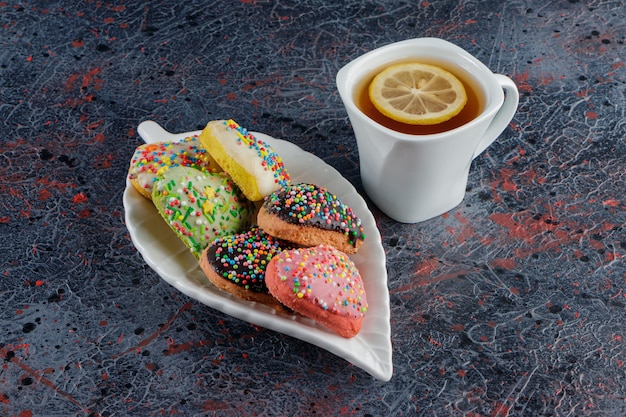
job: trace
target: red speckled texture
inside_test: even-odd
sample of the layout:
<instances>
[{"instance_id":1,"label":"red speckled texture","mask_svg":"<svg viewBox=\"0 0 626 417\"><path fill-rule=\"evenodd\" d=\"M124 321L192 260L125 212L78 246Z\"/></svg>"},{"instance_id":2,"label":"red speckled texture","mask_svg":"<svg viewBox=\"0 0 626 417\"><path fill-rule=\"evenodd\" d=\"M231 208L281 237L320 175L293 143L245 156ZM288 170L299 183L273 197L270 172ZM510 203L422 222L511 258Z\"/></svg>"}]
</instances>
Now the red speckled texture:
<instances>
[{"instance_id":1,"label":"red speckled texture","mask_svg":"<svg viewBox=\"0 0 626 417\"><path fill-rule=\"evenodd\" d=\"M294 416L298 415L349 416L626 416L626 265L626 46L626 9L623 1L540 0L486 1L320 1L144 2L136 1L32 2L0 1L0 268L0 415L14 417L45 416ZM223 315L178 293L148 268L132 245L124 223L122 197L129 160L141 141L136 132L139 122L153 119L174 133L201 129L210 119L233 118L245 127L293 142L335 167L362 192L355 139L335 86L335 73L349 60L389 42L423 36L440 37L463 47L495 71L512 77L521 93L517 115L495 144L473 162L465 201L447 214L413 226L395 223L373 207L388 258L394 374L390 382L375 381L366 372L315 346Z\"/></svg>"}]
</instances>

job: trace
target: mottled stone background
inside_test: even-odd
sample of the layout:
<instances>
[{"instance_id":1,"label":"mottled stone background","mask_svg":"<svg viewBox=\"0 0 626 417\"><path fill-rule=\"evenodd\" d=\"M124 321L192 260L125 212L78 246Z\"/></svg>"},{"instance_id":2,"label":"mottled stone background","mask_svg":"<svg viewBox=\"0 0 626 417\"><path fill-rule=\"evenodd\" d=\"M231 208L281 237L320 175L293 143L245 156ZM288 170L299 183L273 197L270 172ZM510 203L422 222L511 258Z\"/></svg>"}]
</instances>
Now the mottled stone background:
<instances>
[{"instance_id":1,"label":"mottled stone background","mask_svg":"<svg viewBox=\"0 0 626 417\"><path fill-rule=\"evenodd\" d=\"M0 352L0 416L330 416L626 416L626 265L626 46L626 9L624 1L493 1L204 1L0 1ZM390 382L380 382L346 361L305 342L234 319L186 297L161 280L134 249L125 226L122 197L129 158L141 141L135 129L142 120L155 120L174 133L199 129L211 119L232 117L248 128L289 140L335 167L362 192L355 139L334 84L337 69L362 53L394 41L423 36L441 37L469 50L495 72L506 74L518 84L521 95L518 113L498 141L473 163L465 202L445 215L413 226L395 223L373 207L388 258L394 374Z\"/></svg>"}]
</instances>

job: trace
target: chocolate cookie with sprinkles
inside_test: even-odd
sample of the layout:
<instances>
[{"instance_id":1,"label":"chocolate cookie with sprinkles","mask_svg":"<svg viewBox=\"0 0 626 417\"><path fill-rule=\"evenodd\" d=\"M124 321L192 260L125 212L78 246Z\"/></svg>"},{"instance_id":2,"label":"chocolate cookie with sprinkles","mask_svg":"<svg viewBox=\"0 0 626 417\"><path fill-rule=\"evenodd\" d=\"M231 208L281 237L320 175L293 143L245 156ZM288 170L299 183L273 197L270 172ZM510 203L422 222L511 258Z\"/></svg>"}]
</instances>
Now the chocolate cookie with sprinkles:
<instances>
[{"instance_id":1,"label":"chocolate cookie with sprinkles","mask_svg":"<svg viewBox=\"0 0 626 417\"><path fill-rule=\"evenodd\" d=\"M355 254L364 241L365 235L361 220L352 209L325 188L312 184L301 183L289 185L273 193L266 198L257 216L257 224L270 235L293 242L301 246L316 246L322 244L330 245L348 254Z\"/></svg>"},{"instance_id":2,"label":"chocolate cookie with sprinkles","mask_svg":"<svg viewBox=\"0 0 626 417\"><path fill-rule=\"evenodd\" d=\"M294 245L266 234L260 227L255 226L243 233L226 236L215 240L206 248L199 260L200 266L207 277L215 286L241 299L263 303L279 311L285 311L284 306L269 293L265 281L265 270L272 258L284 250L292 249Z\"/></svg>"}]
</instances>

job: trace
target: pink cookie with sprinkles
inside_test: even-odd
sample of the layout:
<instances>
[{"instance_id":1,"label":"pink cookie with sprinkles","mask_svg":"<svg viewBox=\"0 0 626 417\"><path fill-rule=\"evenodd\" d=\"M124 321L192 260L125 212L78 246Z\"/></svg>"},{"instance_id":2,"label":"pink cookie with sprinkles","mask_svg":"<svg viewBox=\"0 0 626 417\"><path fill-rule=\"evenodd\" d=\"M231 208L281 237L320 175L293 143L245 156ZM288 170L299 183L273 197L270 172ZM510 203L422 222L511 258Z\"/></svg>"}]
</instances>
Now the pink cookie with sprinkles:
<instances>
[{"instance_id":1,"label":"pink cookie with sprinkles","mask_svg":"<svg viewBox=\"0 0 626 417\"><path fill-rule=\"evenodd\" d=\"M140 145L136 149L131 159L128 173L128 177L135 188L145 197L150 199L153 186L158 176L171 167L186 166L209 172L221 172L222 169L206 150L202 147L200 142L196 136L191 136L177 142L167 141Z\"/></svg>"},{"instance_id":2,"label":"pink cookie with sprinkles","mask_svg":"<svg viewBox=\"0 0 626 417\"><path fill-rule=\"evenodd\" d=\"M291 185L271 194L264 202L259 212L257 219L258 224L268 233L279 238L293 242L301 246L315 246L321 244L331 245L346 253L355 254L364 241L365 235L361 220L351 208L326 189L312 184L301 183Z\"/></svg>"},{"instance_id":3,"label":"pink cookie with sprinkles","mask_svg":"<svg viewBox=\"0 0 626 417\"><path fill-rule=\"evenodd\" d=\"M294 248L290 243L270 236L257 227L253 227L244 233L226 236L214 240L204 251L199 261L201 268L207 277L215 286L244 300L259 302L270 306L279 311L283 311L284 307L269 293L265 281L265 269L273 257L284 250Z\"/></svg>"},{"instance_id":4,"label":"pink cookie with sprinkles","mask_svg":"<svg viewBox=\"0 0 626 417\"><path fill-rule=\"evenodd\" d=\"M199 258L204 249L215 239L224 236L245 231L249 228L254 211L253 205L248 201L228 176L222 173L213 173L205 172L189 167L179 167L168 168L159 178L153 187L152 200L160 214L169 226L191 251L195 258Z\"/></svg>"},{"instance_id":5,"label":"pink cookie with sprinkles","mask_svg":"<svg viewBox=\"0 0 626 417\"><path fill-rule=\"evenodd\" d=\"M358 270L346 254L328 245L320 245L315 247L286 250L276 255L270 262L266 269L266 283L270 293L284 305L297 312L312 319L343 337L349 338L359 334L368 306L365 287Z\"/></svg>"},{"instance_id":6,"label":"pink cookie with sprinkles","mask_svg":"<svg viewBox=\"0 0 626 417\"><path fill-rule=\"evenodd\" d=\"M208 123L201 133L199 139L204 147L218 163L231 177L250 201L259 201L276 190L289 184L290 178L280 157L269 144L257 138L245 129L232 120L216 120Z\"/></svg>"}]
</instances>

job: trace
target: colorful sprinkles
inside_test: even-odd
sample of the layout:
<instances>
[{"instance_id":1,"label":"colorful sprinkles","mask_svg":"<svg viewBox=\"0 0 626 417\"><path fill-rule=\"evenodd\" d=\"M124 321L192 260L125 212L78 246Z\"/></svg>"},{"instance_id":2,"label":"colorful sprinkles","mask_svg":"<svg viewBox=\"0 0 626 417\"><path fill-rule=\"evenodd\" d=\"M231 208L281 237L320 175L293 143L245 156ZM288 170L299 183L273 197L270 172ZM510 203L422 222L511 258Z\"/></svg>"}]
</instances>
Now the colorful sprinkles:
<instances>
[{"instance_id":1,"label":"colorful sprinkles","mask_svg":"<svg viewBox=\"0 0 626 417\"><path fill-rule=\"evenodd\" d=\"M346 254L330 246L320 245L316 247L286 250L277 255L275 259L280 279L293 291L294 296L299 299L308 300L326 311L343 316L357 318L364 316L368 308L364 285L356 267Z\"/></svg>"},{"instance_id":2,"label":"colorful sprinkles","mask_svg":"<svg viewBox=\"0 0 626 417\"><path fill-rule=\"evenodd\" d=\"M265 272L267 265L274 256L283 250L292 248L291 244L266 234L263 230L255 226L245 233L227 236L217 239L210 244L206 254L212 266L221 277L247 290L259 293L268 293L265 281Z\"/></svg>"},{"instance_id":3,"label":"colorful sprinkles","mask_svg":"<svg viewBox=\"0 0 626 417\"><path fill-rule=\"evenodd\" d=\"M363 241L366 237L362 224L361 219L357 217L352 208L341 202L339 198L322 187L311 184L301 183L291 185L271 194L264 202L264 207L270 214L277 215L280 219L293 224L306 225L323 229L340 231L348 238L351 245L356 246L358 241Z\"/></svg>"},{"instance_id":4,"label":"colorful sprinkles","mask_svg":"<svg viewBox=\"0 0 626 417\"><path fill-rule=\"evenodd\" d=\"M290 177L285 168L281 158L273 149L270 145L254 136L245 128L241 126L233 120L229 119L224 122L228 129L234 131L237 135L238 144L245 146L255 151L261 159L261 165L265 171L271 171L274 177L274 182L281 187L287 186L290 182Z\"/></svg>"},{"instance_id":5,"label":"colorful sprinkles","mask_svg":"<svg viewBox=\"0 0 626 417\"><path fill-rule=\"evenodd\" d=\"M132 180L136 180L139 185L150 193L154 184L159 176L163 174L166 170L172 167L182 166L191 167L201 170L206 171L216 172L221 170L214 160L201 145L197 136L189 136L178 142L163 142L139 145L136 149L131 160L128 176Z\"/></svg>"},{"instance_id":6,"label":"colorful sprinkles","mask_svg":"<svg viewBox=\"0 0 626 417\"><path fill-rule=\"evenodd\" d=\"M166 171L161 179L157 181L152 194L153 200L160 213L167 223L189 247L196 258L215 238L243 231L249 227L252 209L250 204L229 177L221 173L205 173L189 167L175 167Z\"/></svg>"}]
</instances>

